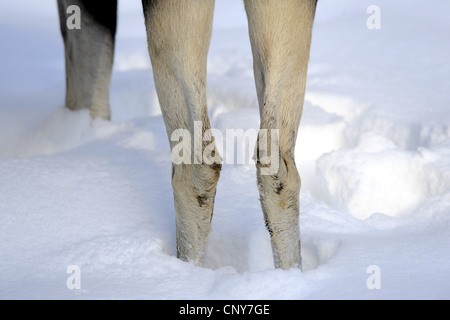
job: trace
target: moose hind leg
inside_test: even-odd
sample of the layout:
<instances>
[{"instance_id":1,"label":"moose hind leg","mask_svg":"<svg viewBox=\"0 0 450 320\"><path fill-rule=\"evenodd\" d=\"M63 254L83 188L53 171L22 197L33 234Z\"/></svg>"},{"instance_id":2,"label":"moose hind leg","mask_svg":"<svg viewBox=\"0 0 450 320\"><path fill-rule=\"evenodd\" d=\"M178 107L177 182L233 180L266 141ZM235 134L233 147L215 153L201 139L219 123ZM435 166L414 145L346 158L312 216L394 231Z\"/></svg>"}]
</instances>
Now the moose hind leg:
<instances>
[{"instance_id":1,"label":"moose hind leg","mask_svg":"<svg viewBox=\"0 0 450 320\"><path fill-rule=\"evenodd\" d=\"M106 119L110 119L109 95L113 61L117 14L117 0L101 2L82 0L58 0L58 7L61 31L64 40L66 68L66 95L65 104L70 110L89 109L92 118L100 117ZM69 17L80 19L79 28L68 28L67 23ZM72 17L72 13L69 7L74 5L80 9L78 17Z\"/></svg>"},{"instance_id":2,"label":"moose hind leg","mask_svg":"<svg viewBox=\"0 0 450 320\"><path fill-rule=\"evenodd\" d=\"M177 256L184 261L191 261L199 265L203 264L212 217L217 184L221 167L220 162L206 163L203 159L203 152L214 144L210 132L210 122L208 117L206 101L206 65L212 27L214 0L143 0L143 4L148 40L148 48L151 59L156 88L173 155L176 148L180 143L187 145L183 152L183 161L173 160L172 167L172 184L174 197L176 220ZM206 141L194 144L196 127L201 137L211 137ZM186 133L181 141L175 133L180 132Z\"/></svg>"},{"instance_id":3,"label":"moose hind leg","mask_svg":"<svg viewBox=\"0 0 450 320\"><path fill-rule=\"evenodd\" d=\"M294 159L296 138L302 112L306 82L306 77L310 48L312 28L317 0L244 0L249 23L249 31L253 55L255 79L257 90L261 121L256 157L257 177L261 203L267 228L270 233L276 266L285 269L301 266L299 218L299 203L300 179Z\"/></svg>"}]
</instances>

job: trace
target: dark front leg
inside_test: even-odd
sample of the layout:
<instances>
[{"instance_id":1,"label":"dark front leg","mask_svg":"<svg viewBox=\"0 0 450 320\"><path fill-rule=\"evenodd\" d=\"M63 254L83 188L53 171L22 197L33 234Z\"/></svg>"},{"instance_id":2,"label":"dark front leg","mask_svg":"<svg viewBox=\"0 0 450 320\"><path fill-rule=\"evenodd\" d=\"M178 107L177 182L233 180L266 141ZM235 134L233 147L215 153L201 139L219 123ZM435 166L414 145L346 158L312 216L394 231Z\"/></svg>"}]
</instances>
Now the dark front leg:
<instances>
[{"instance_id":1,"label":"dark front leg","mask_svg":"<svg viewBox=\"0 0 450 320\"><path fill-rule=\"evenodd\" d=\"M114 52L114 43L116 28L117 1L112 0L105 2L82 0L58 0L58 6L61 30L63 37L65 48L66 72L66 97L65 101L66 107L72 110L88 108L92 118L98 117L106 119L110 118L109 94Z\"/></svg>"}]
</instances>

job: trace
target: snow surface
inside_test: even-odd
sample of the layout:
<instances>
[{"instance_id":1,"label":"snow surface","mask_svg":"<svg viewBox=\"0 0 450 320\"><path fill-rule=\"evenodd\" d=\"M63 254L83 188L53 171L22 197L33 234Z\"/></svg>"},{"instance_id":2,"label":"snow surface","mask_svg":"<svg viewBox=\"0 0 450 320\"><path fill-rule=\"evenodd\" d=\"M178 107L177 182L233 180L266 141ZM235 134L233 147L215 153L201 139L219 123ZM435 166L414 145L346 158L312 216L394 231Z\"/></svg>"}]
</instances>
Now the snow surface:
<instances>
[{"instance_id":1,"label":"snow surface","mask_svg":"<svg viewBox=\"0 0 450 320\"><path fill-rule=\"evenodd\" d=\"M224 165L218 188L212 231L204 268L176 260L174 214L170 177L170 152L156 95L148 56L140 1L121 1L116 55L111 95L113 118L111 122L90 119L87 111L70 112L64 108L64 60L55 1L0 1L0 299L87 299L450 299L450 83L449 0L399 0L319 0L314 30L305 107L297 145L297 162L303 179L301 195L301 224L304 270L274 270L270 243L260 209L253 165ZM216 17L208 65L208 100L212 126L218 130L258 128L258 112L245 14L241 0L216 0ZM369 30L366 25L367 7L375 3L381 8L381 30ZM77 265L81 273L81 289L69 290L67 267ZM370 289L373 283L379 283L380 289Z\"/></svg>"}]
</instances>

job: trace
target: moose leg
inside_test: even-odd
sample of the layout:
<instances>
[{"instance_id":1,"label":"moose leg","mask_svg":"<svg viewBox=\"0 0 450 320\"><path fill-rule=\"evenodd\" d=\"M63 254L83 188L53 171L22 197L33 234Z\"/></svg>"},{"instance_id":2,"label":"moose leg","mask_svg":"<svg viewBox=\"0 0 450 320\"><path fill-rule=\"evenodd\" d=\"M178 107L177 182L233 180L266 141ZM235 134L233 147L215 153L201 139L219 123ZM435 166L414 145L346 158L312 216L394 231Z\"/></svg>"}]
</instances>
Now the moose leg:
<instances>
[{"instance_id":1,"label":"moose leg","mask_svg":"<svg viewBox=\"0 0 450 320\"><path fill-rule=\"evenodd\" d=\"M65 101L66 107L72 110L76 110L85 108L89 109L92 118L98 117L106 119L110 118L109 94L114 52L114 43L116 28L116 21L117 1L115 0L99 3L95 1L81 0L58 0L58 7L60 22L65 48L66 72L66 97ZM75 5L79 8L79 17L74 17L80 19L79 28L68 28L67 21L74 18L70 6Z\"/></svg>"},{"instance_id":2,"label":"moose leg","mask_svg":"<svg viewBox=\"0 0 450 320\"><path fill-rule=\"evenodd\" d=\"M205 162L203 156L206 150L210 150L213 157L220 159L211 136L206 100L206 66L212 28L214 0L143 0L143 4L148 40L148 45L158 97L172 150L182 142L186 147L181 159L173 159L172 168L172 179L176 216L177 255L180 259L201 265L203 261L210 229L217 183L221 167L220 161ZM197 134L207 138L196 144L194 139ZM188 135L178 135L180 131ZM180 142L180 136L184 139Z\"/></svg>"},{"instance_id":3,"label":"moose leg","mask_svg":"<svg viewBox=\"0 0 450 320\"><path fill-rule=\"evenodd\" d=\"M261 119L256 158L258 188L266 225L271 237L274 253L275 265L284 269L301 266L299 219L299 203L300 177L295 164L294 151L303 105L312 29L316 5L316 0L244 0L249 23L249 30L254 62L254 69ZM271 159L270 163L266 160Z\"/></svg>"}]
</instances>

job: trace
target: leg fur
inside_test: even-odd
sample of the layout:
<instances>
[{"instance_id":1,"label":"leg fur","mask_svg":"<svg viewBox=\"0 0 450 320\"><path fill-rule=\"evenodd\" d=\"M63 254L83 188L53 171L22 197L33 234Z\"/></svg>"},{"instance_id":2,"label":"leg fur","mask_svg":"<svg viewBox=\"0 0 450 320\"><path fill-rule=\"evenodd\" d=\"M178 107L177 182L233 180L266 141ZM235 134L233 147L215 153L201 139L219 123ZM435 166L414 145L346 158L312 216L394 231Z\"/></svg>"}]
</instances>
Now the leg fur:
<instances>
[{"instance_id":1,"label":"leg fur","mask_svg":"<svg viewBox=\"0 0 450 320\"><path fill-rule=\"evenodd\" d=\"M258 140L257 157L259 161L261 155L278 152L278 172L271 174L264 173L265 164L257 161L257 178L262 208L267 227L271 236L276 266L285 269L293 267L301 267L300 236L299 231L299 202L300 178L295 164L294 151L303 105L312 28L317 0L244 0L249 22L249 29L254 61L255 80L257 89L261 119L260 129L279 129L279 148L269 150L266 144ZM269 134L269 141L275 137Z\"/></svg>"},{"instance_id":2,"label":"leg fur","mask_svg":"<svg viewBox=\"0 0 450 320\"><path fill-rule=\"evenodd\" d=\"M148 38L148 46L153 68L155 83L169 139L174 131L178 129L187 130L193 138L195 123L201 123L202 134L210 128L210 122L208 116L206 102L206 65L212 28L214 0L143 0L143 4ZM190 163L172 164L172 183L175 203L177 235L177 256L186 261L193 261L198 265L202 264L209 234L217 183L221 166L217 164L206 164L200 159L190 157ZM170 141L172 148L179 141ZM201 145L202 151L210 142ZM195 150L193 144L191 150Z\"/></svg>"},{"instance_id":3,"label":"leg fur","mask_svg":"<svg viewBox=\"0 0 450 320\"><path fill-rule=\"evenodd\" d=\"M110 118L109 94L114 51L114 40L116 29L116 19L117 1L111 0L100 4L95 1L81 0L58 0L58 5L61 30L65 47L66 69L66 107L73 110L89 108L92 118L99 117L106 119ZM66 9L71 5L77 5L81 12L81 29L68 30L66 23L69 15Z\"/></svg>"}]
</instances>

